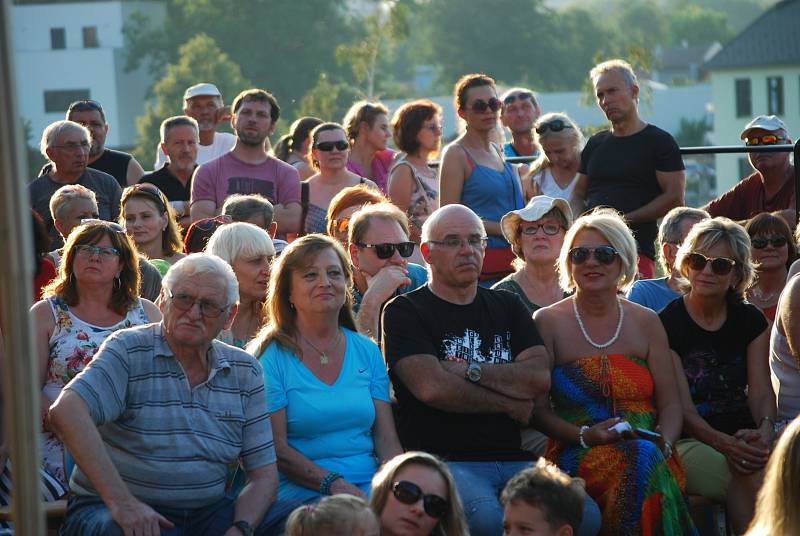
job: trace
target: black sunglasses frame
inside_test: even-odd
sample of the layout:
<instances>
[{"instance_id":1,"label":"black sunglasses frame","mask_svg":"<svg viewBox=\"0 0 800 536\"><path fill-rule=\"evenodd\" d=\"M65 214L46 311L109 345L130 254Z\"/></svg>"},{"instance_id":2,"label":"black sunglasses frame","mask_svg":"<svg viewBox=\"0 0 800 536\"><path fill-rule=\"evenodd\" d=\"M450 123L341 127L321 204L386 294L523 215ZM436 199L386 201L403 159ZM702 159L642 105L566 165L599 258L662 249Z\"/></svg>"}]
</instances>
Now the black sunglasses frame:
<instances>
[{"instance_id":1,"label":"black sunglasses frame","mask_svg":"<svg viewBox=\"0 0 800 536\"><path fill-rule=\"evenodd\" d=\"M406 242L396 243L382 243L374 244L356 243L356 246L360 248L371 248L375 250L376 255L379 259L384 260L391 258L394 254L395 250L399 253L401 257L406 258L410 257L413 253L414 248L416 244L410 240Z\"/></svg>"},{"instance_id":2,"label":"black sunglasses frame","mask_svg":"<svg viewBox=\"0 0 800 536\"><path fill-rule=\"evenodd\" d=\"M348 142L343 140L337 141L331 141L319 142L314 145L314 148L320 151L325 152L330 152L336 149L340 151L344 151L349 150L350 146Z\"/></svg>"},{"instance_id":3,"label":"black sunglasses frame","mask_svg":"<svg viewBox=\"0 0 800 536\"><path fill-rule=\"evenodd\" d=\"M478 99L472 103L470 107L473 112L478 113L484 113L488 110L495 112L499 111L502 107L502 102L495 97L491 97L487 102L482 99Z\"/></svg>"},{"instance_id":4,"label":"black sunglasses frame","mask_svg":"<svg viewBox=\"0 0 800 536\"><path fill-rule=\"evenodd\" d=\"M427 515L433 518L440 519L446 514L449 503L446 499L434 494L424 494L420 487L415 483L408 481L397 481L392 486L392 492L395 498L400 502L404 504L410 505L414 504L422 498L423 502L423 509Z\"/></svg>"},{"instance_id":5,"label":"black sunglasses frame","mask_svg":"<svg viewBox=\"0 0 800 536\"><path fill-rule=\"evenodd\" d=\"M523 100L530 100L534 103L534 96L532 92L524 91L526 92L521 92L517 94L507 96L503 100L503 105L510 105L518 100L522 101Z\"/></svg>"},{"instance_id":6,"label":"black sunglasses frame","mask_svg":"<svg viewBox=\"0 0 800 536\"><path fill-rule=\"evenodd\" d=\"M729 274L733 269L736 264L735 260L723 257L719 257L711 258L697 252L693 252L686 255L686 261L689 267L696 271L703 271L708 263L711 263L711 270L715 275L724 276ZM700 264L702 260L702 265Z\"/></svg>"},{"instance_id":7,"label":"black sunglasses frame","mask_svg":"<svg viewBox=\"0 0 800 536\"><path fill-rule=\"evenodd\" d=\"M542 123L534 128L538 134L543 134L549 130L552 132L559 132L565 129L570 129L574 127L562 119L554 119L544 123Z\"/></svg>"},{"instance_id":8,"label":"black sunglasses frame","mask_svg":"<svg viewBox=\"0 0 800 536\"><path fill-rule=\"evenodd\" d=\"M618 251L614 248L610 246L600 246L593 248L580 246L571 249L568 254L573 265L579 265L584 264L592 256L601 264L610 266L619 255Z\"/></svg>"},{"instance_id":9,"label":"black sunglasses frame","mask_svg":"<svg viewBox=\"0 0 800 536\"><path fill-rule=\"evenodd\" d=\"M751 238L751 244L754 249L762 249L766 248L768 244L772 245L773 247L778 248L785 246L789 241L783 236L778 235L764 238Z\"/></svg>"}]
</instances>

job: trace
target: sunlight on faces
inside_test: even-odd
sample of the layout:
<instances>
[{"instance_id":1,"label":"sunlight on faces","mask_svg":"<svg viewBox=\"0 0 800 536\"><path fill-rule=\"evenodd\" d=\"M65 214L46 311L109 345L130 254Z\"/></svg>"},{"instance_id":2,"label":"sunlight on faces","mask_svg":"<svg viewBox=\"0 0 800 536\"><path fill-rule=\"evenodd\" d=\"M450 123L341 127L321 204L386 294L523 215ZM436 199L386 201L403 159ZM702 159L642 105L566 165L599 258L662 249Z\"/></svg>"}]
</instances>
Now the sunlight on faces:
<instances>
[{"instance_id":1,"label":"sunlight on faces","mask_svg":"<svg viewBox=\"0 0 800 536\"><path fill-rule=\"evenodd\" d=\"M435 115L425 121L417 134L416 138L420 145L420 150L430 152L438 151L441 144L442 132L442 119L440 115Z\"/></svg>"},{"instance_id":2,"label":"sunlight on faces","mask_svg":"<svg viewBox=\"0 0 800 536\"><path fill-rule=\"evenodd\" d=\"M197 131L191 125L180 125L170 128L167 133L165 141L162 145L163 151L168 155L170 162L170 169L184 171L193 169L197 158L199 139Z\"/></svg>"},{"instance_id":3,"label":"sunlight on faces","mask_svg":"<svg viewBox=\"0 0 800 536\"><path fill-rule=\"evenodd\" d=\"M334 311L338 312L345 303L347 286L346 276L339 257L334 249L327 247L318 253L308 266L300 268L292 272L289 299L299 314L305 314L324 313Z\"/></svg>"},{"instance_id":4,"label":"sunlight on faces","mask_svg":"<svg viewBox=\"0 0 800 536\"><path fill-rule=\"evenodd\" d=\"M790 163L790 152L750 152L748 156L749 161L753 168L763 173L768 173L787 169ZM791 144L792 142L783 131L771 131L758 128L747 131L747 137L759 137L765 135L772 134L776 135L780 138L788 138L777 143L782 144Z\"/></svg>"},{"instance_id":5,"label":"sunlight on faces","mask_svg":"<svg viewBox=\"0 0 800 536\"><path fill-rule=\"evenodd\" d=\"M593 252L586 261L581 264L570 263L573 278L578 288L585 290L601 291L611 288L616 288L622 274L622 264L618 254L610 265L600 263ZM584 247L592 249L602 246L609 246L613 247L609 240L601 233L595 229L585 228L577 233L570 249Z\"/></svg>"},{"instance_id":6,"label":"sunlight on faces","mask_svg":"<svg viewBox=\"0 0 800 536\"><path fill-rule=\"evenodd\" d=\"M575 148L567 139L547 137L540 140L540 144L548 160L553 168L562 169L566 170L572 166L576 166L579 162L580 154Z\"/></svg>"},{"instance_id":7,"label":"sunlight on faces","mask_svg":"<svg viewBox=\"0 0 800 536\"><path fill-rule=\"evenodd\" d=\"M53 162L57 171L70 174L75 173L82 173L85 169L87 165L89 150L81 146L81 144L90 142L84 132L75 128L62 130L55 139L52 147L47 149L48 158ZM63 147L70 146L75 147L72 149Z\"/></svg>"},{"instance_id":8,"label":"sunlight on faces","mask_svg":"<svg viewBox=\"0 0 800 536\"><path fill-rule=\"evenodd\" d=\"M168 213L161 214L159 208L154 201L149 200L141 196L131 196L126 202L123 208L124 225L126 233L131 237L138 246L144 246L161 240L163 232L167 225Z\"/></svg>"},{"instance_id":9,"label":"sunlight on faces","mask_svg":"<svg viewBox=\"0 0 800 536\"><path fill-rule=\"evenodd\" d=\"M271 107L269 103L256 101L245 100L241 103L237 112L232 116L231 123L239 140L246 145L253 146L257 146L262 145L271 132L273 127L270 113Z\"/></svg>"},{"instance_id":10,"label":"sunlight on faces","mask_svg":"<svg viewBox=\"0 0 800 536\"><path fill-rule=\"evenodd\" d=\"M66 238L74 228L78 226L83 219L94 219L99 218L97 205L89 199L77 197L69 202L65 210L63 208L61 212L55 223L55 224L62 236Z\"/></svg>"},{"instance_id":11,"label":"sunlight on faces","mask_svg":"<svg viewBox=\"0 0 800 536\"><path fill-rule=\"evenodd\" d=\"M375 248L360 248L353 244L350 248L353 265L362 272L370 276L374 276L384 267L390 265L407 266L408 260L402 257L396 248L391 258L385 259L378 258ZM399 223L392 219L380 217L370 217L369 226L360 243L368 244L389 243L398 243L407 242L408 238Z\"/></svg>"},{"instance_id":12,"label":"sunlight on faces","mask_svg":"<svg viewBox=\"0 0 800 536\"><path fill-rule=\"evenodd\" d=\"M190 347L200 347L210 343L219 333L223 328L229 328L237 308L233 306L216 317L208 317L201 313L199 303L194 303L189 310L183 311L174 306L165 289L162 289L160 308L163 314L163 319L165 330L176 343ZM171 290L173 296L188 296L198 301L202 300L211 303L220 308L225 308L229 305L226 300L226 283L223 276L215 273L195 273L179 279Z\"/></svg>"},{"instance_id":13,"label":"sunlight on faces","mask_svg":"<svg viewBox=\"0 0 800 536\"><path fill-rule=\"evenodd\" d=\"M739 278L737 270L735 266L728 274L722 275L715 274L712 269L710 262L706 264L703 270L695 270L689 265L687 259L683 272L691 285L691 293L699 296L723 298L730 287L735 286ZM694 250L695 252L700 253L710 258L721 258L734 259L731 248L726 243L718 242L711 247L703 250Z\"/></svg>"},{"instance_id":14,"label":"sunlight on faces","mask_svg":"<svg viewBox=\"0 0 800 536\"><path fill-rule=\"evenodd\" d=\"M449 239L458 239L462 241L461 246L456 249L449 249L442 244L424 243L421 248L422 252L430 266L431 273L434 281L446 286L459 287L465 287L476 283L480 274L485 253L485 247L473 247L467 244L467 239L485 237L485 232L479 218L469 209L460 205L449 205L441 209L438 215L434 212L430 226L429 241L434 242L443 241Z\"/></svg>"},{"instance_id":15,"label":"sunlight on faces","mask_svg":"<svg viewBox=\"0 0 800 536\"><path fill-rule=\"evenodd\" d=\"M504 105L501 117L502 124L514 133L529 133L532 129L534 123L538 117L537 109L535 107L531 98L523 99L516 98L512 103ZM508 94L506 98L513 96L517 96L521 93L525 93L525 91L519 91Z\"/></svg>"},{"instance_id":16,"label":"sunlight on faces","mask_svg":"<svg viewBox=\"0 0 800 536\"><path fill-rule=\"evenodd\" d=\"M341 210L334 215L334 220L342 220L346 218L350 218L362 207L359 205L352 205L354 206L347 207ZM344 246L347 246L348 242L348 228L341 230L337 228L334 237L338 242Z\"/></svg>"},{"instance_id":17,"label":"sunlight on faces","mask_svg":"<svg viewBox=\"0 0 800 536\"><path fill-rule=\"evenodd\" d=\"M389 123L389 117L385 114L379 114L376 117L371 128L366 122L362 126L362 130L359 136L363 135L366 137L366 141L370 144L377 150L385 150L389 139L391 136L391 129Z\"/></svg>"},{"instance_id":18,"label":"sunlight on faces","mask_svg":"<svg viewBox=\"0 0 800 536\"><path fill-rule=\"evenodd\" d=\"M466 91L464 107L457 112L460 118L464 119L470 129L474 129L480 131L489 131L496 127L498 121L500 110L492 111L488 108L483 112L477 112L473 110L473 105L480 100L486 103L493 98L497 98L497 94L495 88L489 85L480 85L482 86L471 87Z\"/></svg>"},{"instance_id":19,"label":"sunlight on faces","mask_svg":"<svg viewBox=\"0 0 800 536\"><path fill-rule=\"evenodd\" d=\"M200 130L203 131L215 130L217 123L217 112L221 107L220 98L215 96L205 95L189 98L187 104L183 111L187 116L194 118L197 122Z\"/></svg>"},{"instance_id":20,"label":"sunlight on faces","mask_svg":"<svg viewBox=\"0 0 800 536\"><path fill-rule=\"evenodd\" d=\"M274 255L263 254L252 256L241 256L233 261L231 265L239 283L240 300L262 301L266 298L271 270L271 265Z\"/></svg>"},{"instance_id":21,"label":"sunlight on faces","mask_svg":"<svg viewBox=\"0 0 800 536\"><path fill-rule=\"evenodd\" d=\"M337 171L342 169L346 166L350 153L350 149L340 150L335 148L331 151L323 151L312 147L312 156L319 164L320 170L333 171ZM335 129L320 131L317 135L316 144L328 142L345 142L349 144L346 134L342 129Z\"/></svg>"},{"instance_id":22,"label":"sunlight on faces","mask_svg":"<svg viewBox=\"0 0 800 536\"><path fill-rule=\"evenodd\" d=\"M610 121L617 122L628 118L632 111L636 110L636 98L638 95L638 86L628 86L628 81L622 73L614 70L604 72L598 79L594 85L595 94L598 105Z\"/></svg>"},{"instance_id":23,"label":"sunlight on faces","mask_svg":"<svg viewBox=\"0 0 800 536\"><path fill-rule=\"evenodd\" d=\"M766 270L779 269L787 265L789 254L789 247L786 243L782 246L776 247L768 241L766 247L759 249L754 247L751 249L752 253L752 259L758 270ZM753 239L784 238L781 234L775 231L760 233L753 237Z\"/></svg>"},{"instance_id":24,"label":"sunlight on faces","mask_svg":"<svg viewBox=\"0 0 800 536\"><path fill-rule=\"evenodd\" d=\"M94 156L99 154L103 151L108 131L108 125L103 119L99 111L95 110L88 110L84 111L73 111L69 113L69 119L86 127L91 132L91 144L90 155Z\"/></svg>"},{"instance_id":25,"label":"sunlight on faces","mask_svg":"<svg viewBox=\"0 0 800 536\"><path fill-rule=\"evenodd\" d=\"M75 252L72 268L72 271L77 282L84 284L112 283L114 279L119 276L123 268L118 255L108 257L104 259L103 256L95 254L83 254L79 252ZM90 245L98 247L112 248L113 245L109 237L104 232L99 240Z\"/></svg>"},{"instance_id":26,"label":"sunlight on faces","mask_svg":"<svg viewBox=\"0 0 800 536\"><path fill-rule=\"evenodd\" d=\"M393 536L429 536L438 524L439 520L425 513L422 496L416 503L409 505L400 502L390 491L387 496L386 503L380 515L384 535ZM416 484L422 491L423 495L436 495L448 501L449 499L446 481L436 469L418 464L410 463L398 471L395 475L394 482L407 481Z\"/></svg>"},{"instance_id":27,"label":"sunlight on faces","mask_svg":"<svg viewBox=\"0 0 800 536\"><path fill-rule=\"evenodd\" d=\"M534 264L547 264L554 265L558 258L564 239L566 232L558 221L554 218L546 216L533 222L521 221L519 225L519 244L522 250L524 261ZM554 235L547 235L539 225L555 225L559 227L558 233ZM530 227L538 227L536 233L532 235L526 234L521 231Z\"/></svg>"}]
</instances>

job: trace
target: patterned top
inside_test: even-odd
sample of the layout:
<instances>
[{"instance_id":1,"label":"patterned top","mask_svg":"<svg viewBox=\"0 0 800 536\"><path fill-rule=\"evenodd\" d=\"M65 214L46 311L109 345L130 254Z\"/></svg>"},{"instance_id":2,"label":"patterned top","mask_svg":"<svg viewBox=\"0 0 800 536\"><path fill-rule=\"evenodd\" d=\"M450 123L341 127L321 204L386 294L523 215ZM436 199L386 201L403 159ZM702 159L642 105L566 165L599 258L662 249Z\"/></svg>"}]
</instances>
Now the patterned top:
<instances>
[{"instance_id":1,"label":"patterned top","mask_svg":"<svg viewBox=\"0 0 800 536\"><path fill-rule=\"evenodd\" d=\"M433 172L427 176L420 174L414 166L403 156L392 168L392 172L401 165L405 165L409 167L415 184L410 196L410 200L407 212L409 223L415 230L416 233L421 232L422 225L429 215L438 208L438 187L436 174Z\"/></svg>"}]
</instances>

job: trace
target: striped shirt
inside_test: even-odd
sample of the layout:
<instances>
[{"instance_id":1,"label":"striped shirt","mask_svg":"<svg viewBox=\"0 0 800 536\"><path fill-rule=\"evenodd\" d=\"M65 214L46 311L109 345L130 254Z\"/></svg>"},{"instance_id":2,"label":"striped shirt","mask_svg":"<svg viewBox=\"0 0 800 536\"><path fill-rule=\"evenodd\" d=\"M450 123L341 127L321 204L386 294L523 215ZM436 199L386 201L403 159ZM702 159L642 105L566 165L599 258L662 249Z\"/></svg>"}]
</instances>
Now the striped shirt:
<instances>
[{"instance_id":1,"label":"striped shirt","mask_svg":"<svg viewBox=\"0 0 800 536\"><path fill-rule=\"evenodd\" d=\"M276 462L276 458L268 414L261 367L253 357L241 350L214 340L208 353L209 375L206 381L192 388L164 336L162 322L119 331L107 338L90 364L64 388L80 396L86 403L112 461L132 493L145 503L180 508L199 508L219 500L224 494L228 464L240 457L246 471ZM98 494L85 475L76 465L69 485L78 494Z\"/></svg>"}]
</instances>

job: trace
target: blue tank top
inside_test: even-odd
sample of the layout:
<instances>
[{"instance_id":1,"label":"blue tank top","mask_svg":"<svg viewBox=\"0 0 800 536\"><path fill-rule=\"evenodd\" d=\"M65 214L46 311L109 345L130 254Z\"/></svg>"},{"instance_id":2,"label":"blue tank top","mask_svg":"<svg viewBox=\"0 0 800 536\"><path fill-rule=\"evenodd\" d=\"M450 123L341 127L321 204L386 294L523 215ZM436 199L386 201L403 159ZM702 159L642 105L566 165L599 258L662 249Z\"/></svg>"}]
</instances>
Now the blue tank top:
<instances>
[{"instance_id":1,"label":"blue tank top","mask_svg":"<svg viewBox=\"0 0 800 536\"><path fill-rule=\"evenodd\" d=\"M504 161L502 172L477 163L467 149L461 146L473 167L472 171L465 181L462 189L460 202L471 209L483 219L499 222L502 217L510 211L519 209L524 206L522 191L511 164ZM488 248L507 248L510 244L501 236L490 235L488 243Z\"/></svg>"}]
</instances>

